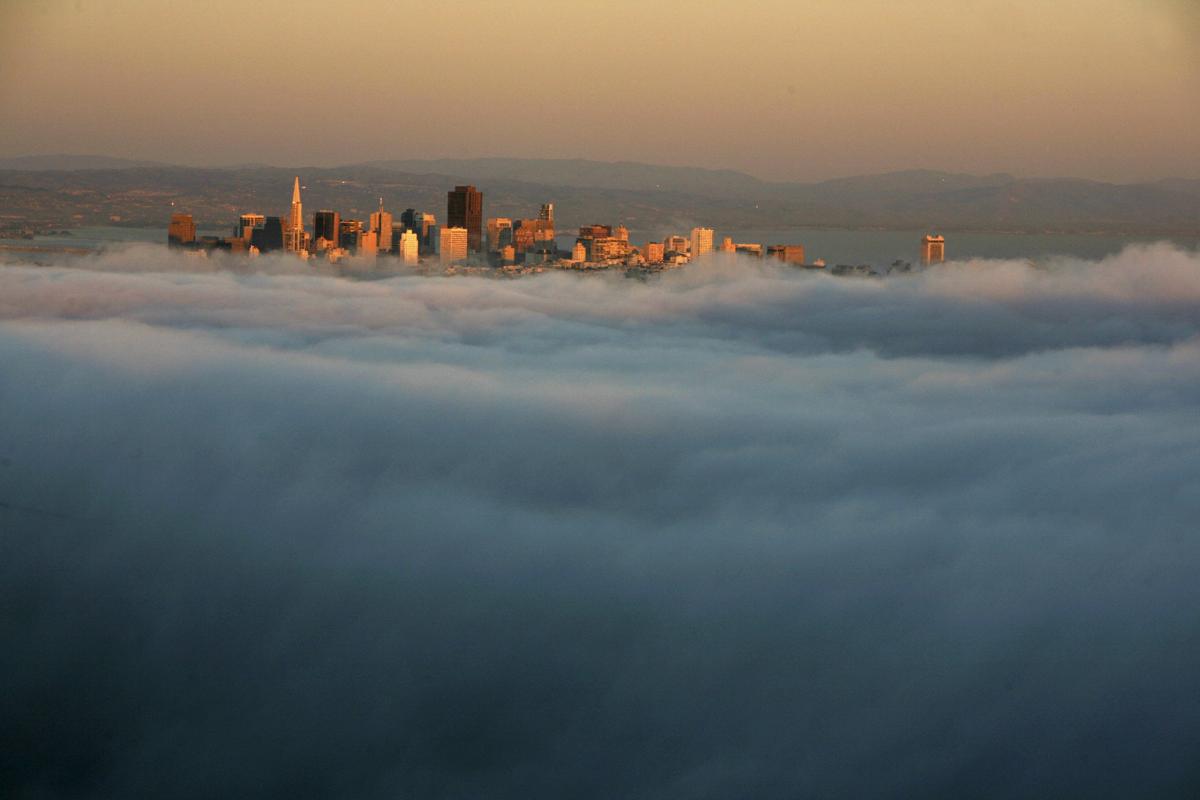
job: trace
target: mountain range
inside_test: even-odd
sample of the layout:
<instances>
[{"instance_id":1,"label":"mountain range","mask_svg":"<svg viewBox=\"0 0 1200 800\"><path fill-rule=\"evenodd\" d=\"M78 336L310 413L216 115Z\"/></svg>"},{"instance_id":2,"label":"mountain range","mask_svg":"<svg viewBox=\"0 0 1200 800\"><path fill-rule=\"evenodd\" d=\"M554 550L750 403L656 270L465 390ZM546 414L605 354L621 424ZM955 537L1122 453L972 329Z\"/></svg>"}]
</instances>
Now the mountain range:
<instances>
[{"instance_id":1,"label":"mountain range","mask_svg":"<svg viewBox=\"0 0 1200 800\"><path fill-rule=\"evenodd\" d=\"M978 175L922 170L853 177L810 183L766 181L738 171L573 159L519 159L503 158L376 161L333 168L283 168L254 165L215 169L177 166L96 156L61 155L0 159L0 229L21 225L68 227L85 224L162 225L172 211L191 211L201 225L228 227L241 211L285 212L291 176L298 173L307 184L306 208L330 207L352 216L369 214L381 196L389 208L419 207L438 212L444 208L446 190L457 183L473 183L485 191L487 216L530 216L542 202L556 202L563 228L593 222L618 222L647 233L704 223L721 230L822 227L964 231L1106 233L1192 236L1200 233L1200 180L1178 179L1122 184L1067 178L1021 178L1006 174Z\"/></svg>"}]
</instances>

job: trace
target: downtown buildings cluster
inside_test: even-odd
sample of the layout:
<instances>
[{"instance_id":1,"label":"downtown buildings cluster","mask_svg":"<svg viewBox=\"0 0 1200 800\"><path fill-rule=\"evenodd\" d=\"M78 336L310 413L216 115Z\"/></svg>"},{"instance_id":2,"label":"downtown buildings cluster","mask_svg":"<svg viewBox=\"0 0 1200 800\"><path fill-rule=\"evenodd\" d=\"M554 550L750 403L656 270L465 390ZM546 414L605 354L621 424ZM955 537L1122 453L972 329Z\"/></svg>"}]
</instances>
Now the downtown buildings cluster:
<instances>
[{"instance_id":1,"label":"downtown buildings cluster","mask_svg":"<svg viewBox=\"0 0 1200 800\"><path fill-rule=\"evenodd\" d=\"M242 214L231 236L199 236L191 214L173 213L168 230L168 245L204 253L220 250L256 255L275 252L289 253L306 260L320 258L336 264L348 258L360 266L365 261L388 257L407 267L436 264L450 271L478 268L539 272L547 268L570 269L602 269L619 268L649 270L673 268L713 254L741 255L773 259L802 268L825 269L825 261L806 262L803 244L764 246L758 243L739 243L726 236L717 244L713 228L694 227L688 235L673 235L639 246L632 243L627 227L597 224L582 226L570 250L559 249L553 203L544 203L534 218L483 217L483 193L471 185L459 185L447 193L445 225L440 224L435 213L408 208L397 217L384 208L383 198L367 220L344 218L336 210L318 210L313 216L311 231L305 227L299 177L295 178L290 210L287 218L251 213ZM921 261L927 265L945 260L944 237L926 236L922 242ZM837 266L832 271L844 274L870 274L870 267ZM892 267L908 267L897 262Z\"/></svg>"}]
</instances>

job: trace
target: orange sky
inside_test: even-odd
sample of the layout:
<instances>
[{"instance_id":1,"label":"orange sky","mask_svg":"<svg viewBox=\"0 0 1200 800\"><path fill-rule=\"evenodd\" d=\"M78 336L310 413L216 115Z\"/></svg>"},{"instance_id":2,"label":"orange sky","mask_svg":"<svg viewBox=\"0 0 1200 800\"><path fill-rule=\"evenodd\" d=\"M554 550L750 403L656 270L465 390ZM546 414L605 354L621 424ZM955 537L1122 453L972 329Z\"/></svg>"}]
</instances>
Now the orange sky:
<instances>
[{"instance_id":1,"label":"orange sky","mask_svg":"<svg viewBox=\"0 0 1200 800\"><path fill-rule=\"evenodd\" d=\"M0 154L95 153L199 164L259 163L325 166L377 158L511 156L580 157L736 168L772 179L810 179L910 168L1079 176L1118 180L1200 175L1200 14L1191 0L818 0L535 2L335 2L298 0L0 0Z\"/></svg>"}]
</instances>

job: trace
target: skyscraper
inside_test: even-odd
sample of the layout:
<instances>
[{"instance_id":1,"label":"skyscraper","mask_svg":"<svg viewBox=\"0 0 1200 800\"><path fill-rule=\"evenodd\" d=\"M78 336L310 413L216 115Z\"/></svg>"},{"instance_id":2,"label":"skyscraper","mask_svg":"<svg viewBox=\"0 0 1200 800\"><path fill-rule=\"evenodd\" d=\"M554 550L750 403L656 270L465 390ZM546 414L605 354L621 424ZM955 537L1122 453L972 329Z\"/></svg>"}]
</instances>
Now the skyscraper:
<instances>
[{"instance_id":1,"label":"skyscraper","mask_svg":"<svg viewBox=\"0 0 1200 800\"><path fill-rule=\"evenodd\" d=\"M698 227L691 231L690 243L691 257L694 259L699 258L711 253L713 249L713 239L714 233L713 229Z\"/></svg>"},{"instance_id":2,"label":"skyscraper","mask_svg":"<svg viewBox=\"0 0 1200 800\"><path fill-rule=\"evenodd\" d=\"M297 175L294 182L293 198L287 226L284 232L284 249L293 252L299 252L305 250L305 236L299 179Z\"/></svg>"},{"instance_id":3,"label":"skyscraper","mask_svg":"<svg viewBox=\"0 0 1200 800\"><path fill-rule=\"evenodd\" d=\"M370 214L370 227L377 235L378 249L382 251L390 251L392 242L392 224L393 218L391 213L384 210L382 196L379 200L379 210Z\"/></svg>"},{"instance_id":4,"label":"skyscraper","mask_svg":"<svg viewBox=\"0 0 1200 800\"><path fill-rule=\"evenodd\" d=\"M492 218L487 221L487 245L489 253L498 253L506 246L513 243L513 221L508 218Z\"/></svg>"},{"instance_id":5,"label":"skyscraper","mask_svg":"<svg viewBox=\"0 0 1200 800\"><path fill-rule=\"evenodd\" d=\"M483 195L474 186L456 186L454 190L448 193L447 220L447 228L466 228L468 239L468 247L471 252L480 252L482 248L483 208Z\"/></svg>"},{"instance_id":6,"label":"skyscraper","mask_svg":"<svg viewBox=\"0 0 1200 800\"><path fill-rule=\"evenodd\" d=\"M240 216L237 232L237 237L244 240L249 243L253 229L262 227L266 221L263 215L255 213L247 213Z\"/></svg>"},{"instance_id":7,"label":"skyscraper","mask_svg":"<svg viewBox=\"0 0 1200 800\"><path fill-rule=\"evenodd\" d=\"M400 235L399 244L399 254L402 259L404 264L410 266L418 264L419 260L419 244L417 234L411 230L407 230Z\"/></svg>"},{"instance_id":8,"label":"skyscraper","mask_svg":"<svg viewBox=\"0 0 1200 800\"><path fill-rule=\"evenodd\" d=\"M313 233L314 241L323 238L337 247L340 224L340 215L337 211L321 210L314 213L314 229Z\"/></svg>"},{"instance_id":9,"label":"skyscraper","mask_svg":"<svg viewBox=\"0 0 1200 800\"><path fill-rule=\"evenodd\" d=\"M257 227L252 231L251 244L261 252L265 253L284 248L284 232L282 220L278 217L267 216L262 227Z\"/></svg>"},{"instance_id":10,"label":"skyscraper","mask_svg":"<svg viewBox=\"0 0 1200 800\"><path fill-rule=\"evenodd\" d=\"M463 227L448 227L441 230L440 235L440 261L445 264L451 264L465 260L468 254L469 242L469 232Z\"/></svg>"},{"instance_id":11,"label":"skyscraper","mask_svg":"<svg viewBox=\"0 0 1200 800\"><path fill-rule=\"evenodd\" d=\"M168 230L168 245L178 247L193 244L196 238L196 228L193 218L190 214L172 214Z\"/></svg>"},{"instance_id":12,"label":"skyscraper","mask_svg":"<svg viewBox=\"0 0 1200 800\"><path fill-rule=\"evenodd\" d=\"M939 235L927 235L922 239L921 256L921 260L922 264L927 266L932 264L945 262L945 240L943 236Z\"/></svg>"},{"instance_id":13,"label":"skyscraper","mask_svg":"<svg viewBox=\"0 0 1200 800\"><path fill-rule=\"evenodd\" d=\"M338 246L346 250L353 252L357 252L362 238L363 228L361 220L348 219L341 221L339 225Z\"/></svg>"}]
</instances>

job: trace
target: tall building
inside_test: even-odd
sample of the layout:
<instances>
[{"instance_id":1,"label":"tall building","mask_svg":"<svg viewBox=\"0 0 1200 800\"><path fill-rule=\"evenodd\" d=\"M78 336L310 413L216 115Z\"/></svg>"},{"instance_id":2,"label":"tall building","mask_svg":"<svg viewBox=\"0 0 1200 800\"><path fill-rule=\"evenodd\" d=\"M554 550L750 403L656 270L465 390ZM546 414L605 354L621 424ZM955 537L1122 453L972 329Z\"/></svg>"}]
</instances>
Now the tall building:
<instances>
[{"instance_id":1,"label":"tall building","mask_svg":"<svg viewBox=\"0 0 1200 800\"><path fill-rule=\"evenodd\" d=\"M921 260L922 264L927 265L938 263L943 263L945 259L945 240L943 236L939 235L927 235L922 239L921 254Z\"/></svg>"},{"instance_id":2,"label":"tall building","mask_svg":"<svg viewBox=\"0 0 1200 800\"><path fill-rule=\"evenodd\" d=\"M383 197L379 201L379 210L370 214L370 230L376 234L377 240L377 249L381 251L390 251L392 242L392 214L384 210Z\"/></svg>"},{"instance_id":3,"label":"tall building","mask_svg":"<svg viewBox=\"0 0 1200 800\"><path fill-rule=\"evenodd\" d=\"M250 240L252 231L263 226L265 222L265 216L255 213L241 214L239 221L236 237L247 242Z\"/></svg>"},{"instance_id":4,"label":"tall building","mask_svg":"<svg viewBox=\"0 0 1200 800\"><path fill-rule=\"evenodd\" d=\"M339 247L352 252L356 252L359 248L363 232L363 226L360 220L349 219L341 221L339 225L338 242Z\"/></svg>"},{"instance_id":5,"label":"tall building","mask_svg":"<svg viewBox=\"0 0 1200 800\"><path fill-rule=\"evenodd\" d=\"M441 263L450 264L466 260L469 248L469 232L466 228L452 226L440 230L440 247L439 252Z\"/></svg>"},{"instance_id":6,"label":"tall building","mask_svg":"<svg viewBox=\"0 0 1200 800\"><path fill-rule=\"evenodd\" d=\"M379 250L379 245L378 234L374 229L361 233L359 246L356 255L363 258L373 259L377 257Z\"/></svg>"},{"instance_id":7,"label":"tall building","mask_svg":"<svg viewBox=\"0 0 1200 800\"><path fill-rule=\"evenodd\" d=\"M284 249L284 230L282 218L270 216L265 218L263 226L252 230L251 244L263 253Z\"/></svg>"},{"instance_id":8,"label":"tall building","mask_svg":"<svg viewBox=\"0 0 1200 800\"><path fill-rule=\"evenodd\" d=\"M400 219L405 228L417 233L419 244L423 255L437 252L437 243L434 239L438 236L435 229L431 234L431 229L436 228L436 216L428 212L421 212L410 208L402 212Z\"/></svg>"},{"instance_id":9,"label":"tall building","mask_svg":"<svg viewBox=\"0 0 1200 800\"><path fill-rule=\"evenodd\" d=\"M196 239L196 227L192 215L188 214L172 214L168 229L168 245L177 247L194 244Z\"/></svg>"},{"instance_id":10,"label":"tall building","mask_svg":"<svg viewBox=\"0 0 1200 800\"><path fill-rule=\"evenodd\" d=\"M328 210L319 210L314 215L314 225L313 236L315 241L323 238L336 246L339 240L339 234L341 218L339 212Z\"/></svg>"},{"instance_id":11,"label":"tall building","mask_svg":"<svg viewBox=\"0 0 1200 800\"><path fill-rule=\"evenodd\" d=\"M406 230L400 235L399 244L399 254L402 259L404 264L410 266L418 264L419 260L419 244L418 237L415 231L411 230Z\"/></svg>"},{"instance_id":12,"label":"tall building","mask_svg":"<svg viewBox=\"0 0 1200 800\"><path fill-rule=\"evenodd\" d=\"M513 243L513 221L508 218L492 218L487 221L487 249L489 253L498 253L506 246Z\"/></svg>"},{"instance_id":13,"label":"tall building","mask_svg":"<svg viewBox=\"0 0 1200 800\"><path fill-rule=\"evenodd\" d=\"M691 257L694 259L702 257L711 253L713 249L713 241L714 233L713 229L700 227L696 227L691 231L690 240L690 247Z\"/></svg>"},{"instance_id":14,"label":"tall building","mask_svg":"<svg viewBox=\"0 0 1200 800\"><path fill-rule=\"evenodd\" d=\"M647 264L655 265L656 264L662 264L664 260L664 247L663 243L657 242L648 242L643 252L643 256Z\"/></svg>"},{"instance_id":15,"label":"tall building","mask_svg":"<svg viewBox=\"0 0 1200 800\"><path fill-rule=\"evenodd\" d=\"M666 237L663 242L664 253L667 254L673 253L679 255L689 253L690 243L686 237L675 235Z\"/></svg>"},{"instance_id":16,"label":"tall building","mask_svg":"<svg viewBox=\"0 0 1200 800\"><path fill-rule=\"evenodd\" d=\"M553 228L554 218L554 203L547 203L542 205L539 214L538 219L544 222L549 222Z\"/></svg>"},{"instance_id":17,"label":"tall building","mask_svg":"<svg viewBox=\"0 0 1200 800\"><path fill-rule=\"evenodd\" d=\"M305 250L305 234L299 180L298 175L294 182L293 197L287 226L284 232L285 239L284 244L284 249L294 252L299 252Z\"/></svg>"},{"instance_id":18,"label":"tall building","mask_svg":"<svg viewBox=\"0 0 1200 800\"><path fill-rule=\"evenodd\" d=\"M410 229L401 222L393 221L391 228L392 231L390 252L397 255L401 255L401 240L402 234Z\"/></svg>"},{"instance_id":19,"label":"tall building","mask_svg":"<svg viewBox=\"0 0 1200 800\"><path fill-rule=\"evenodd\" d=\"M474 252L482 252L483 211L483 194L470 184L464 186L456 186L454 190L448 193L447 216L447 228L462 228L467 231L469 251Z\"/></svg>"}]
</instances>

